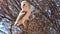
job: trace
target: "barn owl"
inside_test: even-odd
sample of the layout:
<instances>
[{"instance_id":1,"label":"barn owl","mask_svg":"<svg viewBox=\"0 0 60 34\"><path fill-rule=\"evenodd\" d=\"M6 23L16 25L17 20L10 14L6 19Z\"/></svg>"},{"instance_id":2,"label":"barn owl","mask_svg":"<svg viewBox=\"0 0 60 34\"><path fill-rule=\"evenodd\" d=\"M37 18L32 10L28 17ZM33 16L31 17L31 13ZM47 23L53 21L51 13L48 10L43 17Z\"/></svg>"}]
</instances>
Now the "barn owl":
<instances>
[{"instance_id":1,"label":"barn owl","mask_svg":"<svg viewBox=\"0 0 60 34\"><path fill-rule=\"evenodd\" d=\"M30 8L30 4L26 1L22 1L21 3L21 7L22 9L19 14L14 24L15 25L19 26L19 25L23 24L23 26L25 26L24 22L29 19L29 15L31 14Z\"/></svg>"}]
</instances>

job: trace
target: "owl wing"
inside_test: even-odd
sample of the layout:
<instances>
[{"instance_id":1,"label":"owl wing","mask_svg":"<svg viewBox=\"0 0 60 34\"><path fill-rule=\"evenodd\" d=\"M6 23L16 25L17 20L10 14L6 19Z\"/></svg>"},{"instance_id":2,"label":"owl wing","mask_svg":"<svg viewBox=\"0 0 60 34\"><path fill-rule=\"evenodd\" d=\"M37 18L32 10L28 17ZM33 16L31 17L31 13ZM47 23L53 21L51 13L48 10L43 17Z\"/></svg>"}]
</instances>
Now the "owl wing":
<instances>
[{"instance_id":1,"label":"owl wing","mask_svg":"<svg viewBox=\"0 0 60 34\"><path fill-rule=\"evenodd\" d=\"M19 19L20 20L25 16L27 12L23 11L24 12L21 12L19 16L20 16Z\"/></svg>"},{"instance_id":2,"label":"owl wing","mask_svg":"<svg viewBox=\"0 0 60 34\"><path fill-rule=\"evenodd\" d=\"M26 12L20 12L16 20L14 25L16 25L17 21L18 22L25 16Z\"/></svg>"}]
</instances>

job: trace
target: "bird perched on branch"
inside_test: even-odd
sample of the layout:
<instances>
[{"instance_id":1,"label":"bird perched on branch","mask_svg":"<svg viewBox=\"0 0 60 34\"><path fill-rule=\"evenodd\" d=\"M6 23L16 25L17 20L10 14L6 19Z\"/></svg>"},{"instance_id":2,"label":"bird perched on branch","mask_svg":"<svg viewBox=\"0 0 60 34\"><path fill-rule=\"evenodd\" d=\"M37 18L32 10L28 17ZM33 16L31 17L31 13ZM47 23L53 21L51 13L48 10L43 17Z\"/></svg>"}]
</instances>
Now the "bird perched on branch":
<instances>
[{"instance_id":1,"label":"bird perched on branch","mask_svg":"<svg viewBox=\"0 0 60 34\"><path fill-rule=\"evenodd\" d=\"M14 24L15 25L19 26L19 25L23 24L23 26L25 26L24 22L27 20L29 20L29 17L31 13L30 6L30 4L26 1L22 1L21 3L21 7L22 9L19 14Z\"/></svg>"}]
</instances>

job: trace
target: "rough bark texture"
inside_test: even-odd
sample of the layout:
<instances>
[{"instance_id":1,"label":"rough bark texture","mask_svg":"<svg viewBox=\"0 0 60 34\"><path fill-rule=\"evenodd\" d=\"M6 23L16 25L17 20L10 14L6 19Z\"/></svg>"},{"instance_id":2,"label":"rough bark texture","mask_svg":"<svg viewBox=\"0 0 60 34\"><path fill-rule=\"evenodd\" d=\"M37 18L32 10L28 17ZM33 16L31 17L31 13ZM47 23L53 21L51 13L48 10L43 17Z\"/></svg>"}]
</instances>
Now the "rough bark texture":
<instances>
[{"instance_id":1,"label":"rough bark texture","mask_svg":"<svg viewBox=\"0 0 60 34\"><path fill-rule=\"evenodd\" d=\"M27 27L20 26L21 30L15 33L16 34L60 34L60 0L25 0L27 1L32 5L35 7L34 13L33 11L32 14L33 18L35 15L35 18L32 19L32 18L29 20L25 22L26 26ZM20 2L24 0L2 0L4 1L0 1L0 17L9 19L11 22L15 22L16 18L18 15L21 9L20 6ZM11 34L12 34L12 33L11 32ZM34 15L34 16L33 16L33 15Z\"/></svg>"}]
</instances>

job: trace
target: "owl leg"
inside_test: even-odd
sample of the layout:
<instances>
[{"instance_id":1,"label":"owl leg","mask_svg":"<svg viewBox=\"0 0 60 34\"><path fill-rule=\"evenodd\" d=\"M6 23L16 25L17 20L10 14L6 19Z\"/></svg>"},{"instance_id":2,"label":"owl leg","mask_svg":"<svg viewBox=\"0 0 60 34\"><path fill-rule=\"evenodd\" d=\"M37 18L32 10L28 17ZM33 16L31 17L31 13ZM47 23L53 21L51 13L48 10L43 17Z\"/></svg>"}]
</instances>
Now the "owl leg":
<instances>
[{"instance_id":1,"label":"owl leg","mask_svg":"<svg viewBox=\"0 0 60 34\"><path fill-rule=\"evenodd\" d=\"M18 26L23 23L19 22L15 22L16 23L13 25Z\"/></svg>"}]
</instances>

